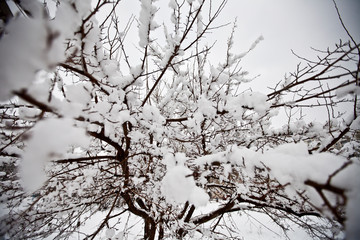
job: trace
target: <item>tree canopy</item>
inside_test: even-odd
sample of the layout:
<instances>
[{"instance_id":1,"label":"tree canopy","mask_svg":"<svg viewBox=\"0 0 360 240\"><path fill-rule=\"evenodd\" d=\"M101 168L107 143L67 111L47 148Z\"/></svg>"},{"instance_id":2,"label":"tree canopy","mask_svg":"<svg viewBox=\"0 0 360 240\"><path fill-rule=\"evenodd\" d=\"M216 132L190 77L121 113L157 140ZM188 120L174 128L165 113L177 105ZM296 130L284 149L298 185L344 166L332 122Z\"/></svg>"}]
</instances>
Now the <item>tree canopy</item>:
<instances>
[{"instance_id":1,"label":"tree canopy","mask_svg":"<svg viewBox=\"0 0 360 240\"><path fill-rule=\"evenodd\" d=\"M127 7L119 0L78 1L62 0L52 6L36 1L14 1L21 11L3 25L0 41L0 93L1 205L0 234L9 239L70 238L75 234L81 239L122 239L130 236L132 225L124 224L126 218L131 216L141 220L141 236L145 239L241 239L241 231L231 223L231 214L252 213L265 214L286 233L291 222L306 230L310 237L321 239L355 239L359 234L360 211L357 205L360 201L359 157L360 139L359 96L360 47L348 31L349 40L344 40L322 50L315 50L317 57L309 60L297 55L300 62L286 78L270 88L269 93L262 93L243 87L252 79L241 65L244 58L262 40L261 36L241 54L233 51L236 22L227 42L222 44L225 58L214 63L210 61L215 44L206 42L205 37L219 28L214 24L227 2L206 0L166 1L140 0L141 11L124 23L119 21L118 7ZM303 114L307 110L316 111L325 108L327 116L324 122L308 121ZM80 229L98 213L102 213L102 218L90 232L84 232ZM168 9L170 18L161 23L154 20L160 6ZM287 115L282 128L272 127L272 121L283 110ZM128 33L137 30L140 42L128 41ZM213 203L209 211L197 211Z\"/></svg>"}]
</instances>

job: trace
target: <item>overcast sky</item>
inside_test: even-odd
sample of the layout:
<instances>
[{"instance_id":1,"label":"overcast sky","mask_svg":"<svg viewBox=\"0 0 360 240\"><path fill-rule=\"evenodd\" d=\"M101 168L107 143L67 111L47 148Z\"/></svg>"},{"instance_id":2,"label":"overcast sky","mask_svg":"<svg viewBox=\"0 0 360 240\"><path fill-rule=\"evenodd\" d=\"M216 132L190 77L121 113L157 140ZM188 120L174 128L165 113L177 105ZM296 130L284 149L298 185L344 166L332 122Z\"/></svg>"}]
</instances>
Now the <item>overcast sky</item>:
<instances>
[{"instance_id":1,"label":"overcast sky","mask_svg":"<svg viewBox=\"0 0 360 240\"><path fill-rule=\"evenodd\" d=\"M243 88L251 87L255 91L259 91L264 93L271 92L266 87L273 86L279 81L283 79L286 73L293 72L300 61L291 53L291 49L301 56L316 59L316 54L310 47L322 50L333 47L341 39L345 41L349 39L339 20L332 0L228 0L227 5L215 24L216 25L232 22L237 18L237 29L235 37L234 53L241 53L248 50L251 45L260 35L265 39L249 54L243 59L242 66L253 76L261 75L257 79ZM336 0L345 24L357 42L360 42L360 0ZM233 26L229 25L206 36L206 41L212 42L217 41L216 58L225 58L226 52L221 47L225 45ZM124 23L128 20L131 14L139 15L139 1L123 0L120 5L119 17ZM155 19L161 25L165 15L170 13L168 5L169 0L160 0L155 3L160 9ZM323 120L320 113L307 115L312 120ZM130 40L137 44L137 36L132 36ZM219 4L221 0L216 0L212 1Z\"/></svg>"},{"instance_id":2,"label":"overcast sky","mask_svg":"<svg viewBox=\"0 0 360 240\"><path fill-rule=\"evenodd\" d=\"M251 54L247 55L243 62L244 69L248 70L253 76L260 75L255 83L259 91L266 91L266 86L271 86L283 78L284 74L294 70L299 60L291 53L291 49L301 56L316 57L315 53L310 48L324 49L331 47L341 39L348 40L346 33L341 26L332 0L230 0L215 24L222 24L232 22L237 18L237 29L235 37L235 45L234 50L240 53L246 51L261 34L265 40L261 42ZM338 6L346 25L356 40L360 41L360 0L337 0ZM120 4L120 18L123 22L127 21L131 14L139 16L139 1L123 0ZM214 55L221 56L225 54L219 47L224 46L231 31L231 25L206 36L206 40L210 42L217 41L219 54ZM169 10L168 0L160 0L154 3L160 8L159 15ZM163 16L158 16L155 20L164 21ZM221 0L216 0L216 4Z\"/></svg>"},{"instance_id":3,"label":"overcast sky","mask_svg":"<svg viewBox=\"0 0 360 240\"><path fill-rule=\"evenodd\" d=\"M248 46L257 36L261 35L265 38L249 56L243 62L244 66L253 74L262 74L256 82L261 82L260 86L267 86L267 83L276 82L282 78L286 72L293 71L299 60L291 54L291 49L301 56L312 57L316 56L315 52L309 48L325 49L331 47L341 39L345 40L349 39L340 24L333 2L330 0L230 0L226 9L224 9L224 18L237 17L238 21L237 42L239 47L244 46ZM337 3L343 19L354 38L358 41L360 40L360 0L338 0Z\"/></svg>"}]
</instances>

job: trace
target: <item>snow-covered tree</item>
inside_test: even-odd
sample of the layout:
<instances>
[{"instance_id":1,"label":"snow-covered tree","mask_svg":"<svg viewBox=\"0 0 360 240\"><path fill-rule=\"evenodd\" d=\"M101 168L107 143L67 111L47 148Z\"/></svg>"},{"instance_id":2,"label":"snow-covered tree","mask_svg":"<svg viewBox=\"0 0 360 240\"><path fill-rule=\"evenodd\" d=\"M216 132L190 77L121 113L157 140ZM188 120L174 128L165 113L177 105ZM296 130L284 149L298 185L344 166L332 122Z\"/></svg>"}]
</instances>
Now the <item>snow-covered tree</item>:
<instances>
[{"instance_id":1,"label":"snow-covered tree","mask_svg":"<svg viewBox=\"0 0 360 240\"><path fill-rule=\"evenodd\" d=\"M241 61L262 40L261 36L244 53L233 53L235 26L223 48L225 58L216 63L210 62L213 45L204 38L217 28L215 23L227 1L185 0L156 1L152 0L141 0L139 17L133 17L125 24L119 21L118 12L121 2L104 0L92 1L53 1L14 1L21 11L3 26L0 42L1 158L1 235L11 239L64 238L74 236L84 238L124 239L133 227L130 217L141 220L143 239L195 239L239 239L243 236L231 221L232 215L252 212L265 214L286 232L292 222L303 228L314 238L336 239L341 238L356 239L359 233L360 211L359 112L359 88L360 45L351 38L319 52L314 60L302 58L295 71L265 94L242 87L252 79L241 67ZM308 110L326 109L327 119L323 123L307 121L303 113ZM283 111L288 114L282 128L273 128L271 120ZM101 212L102 219L88 233L80 228ZM170 18L161 23L154 20L163 5ZM139 43L128 39L134 29L138 31ZM217 201L212 208L202 208Z\"/></svg>"}]
</instances>

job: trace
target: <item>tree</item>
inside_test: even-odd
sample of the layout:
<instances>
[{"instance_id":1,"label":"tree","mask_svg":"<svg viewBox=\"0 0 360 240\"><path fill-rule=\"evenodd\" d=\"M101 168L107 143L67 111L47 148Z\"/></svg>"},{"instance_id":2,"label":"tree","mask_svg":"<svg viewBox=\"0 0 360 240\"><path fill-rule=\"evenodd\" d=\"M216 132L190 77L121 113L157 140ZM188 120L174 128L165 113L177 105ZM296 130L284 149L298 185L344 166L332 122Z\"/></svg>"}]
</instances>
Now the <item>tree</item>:
<instances>
[{"instance_id":1,"label":"tree","mask_svg":"<svg viewBox=\"0 0 360 240\"><path fill-rule=\"evenodd\" d=\"M2 171L1 198L8 210L1 220L1 233L16 239L55 237L66 238L77 232L81 238L95 239L105 233L107 238L114 238L115 231L127 213L143 220L143 239L150 239L207 237L211 239L228 238L240 238L222 230L226 228L236 232L229 222L219 223L229 214L248 211L265 213L286 232L288 220L308 230L311 236L319 238L337 238L346 235L348 239L355 239L360 213L356 205L360 201L359 180L359 127L358 108L360 52L359 45L351 38L323 51L318 50L318 58L310 60L299 57L302 62L287 78L277 84L268 95L241 88L243 83L250 80L240 63L262 38L257 39L247 52L238 55L232 52L236 23L227 43L225 60L216 65L209 64L208 59L213 47L203 43L204 36L217 28L212 26L227 2L170 0L171 22L160 25L153 20L158 10L153 0L142 0L140 16L131 18L123 30L116 11L120 1L98 1L92 7L90 2L69 0L56 3L56 15L53 19L44 5L34 1L17 3L27 17L17 16L6 26L0 45L1 59L1 142ZM137 47L141 57L132 58L125 40L134 23L138 26L140 40ZM305 122L303 110L325 108L329 119L323 123ZM103 212L103 218L91 234L79 233L79 228L98 212ZM275 130L271 127L271 120L281 108L286 110L288 119L283 128ZM216 199L221 203L203 215L195 213L198 208ZM352 113L338 113L340 104L351 105ZM162 38L153 33L163 31Z\"/></svg>"}]
</instances>

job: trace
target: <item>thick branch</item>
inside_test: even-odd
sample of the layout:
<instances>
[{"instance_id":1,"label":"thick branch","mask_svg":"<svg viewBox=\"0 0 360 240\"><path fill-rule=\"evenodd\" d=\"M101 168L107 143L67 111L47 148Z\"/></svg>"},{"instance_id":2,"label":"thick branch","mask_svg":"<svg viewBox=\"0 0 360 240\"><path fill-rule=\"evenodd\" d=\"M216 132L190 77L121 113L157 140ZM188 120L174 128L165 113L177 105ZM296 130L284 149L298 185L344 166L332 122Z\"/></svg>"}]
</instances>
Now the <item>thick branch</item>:
<instances>
[{"instance_id":1,"label":"thick branch","mask_svg":"<svg viewBox=\"0 0 360 240\"><path fill-rule=\"evenodd\" d=\"M116 156L95 156L91 157L83 157L75 158L63 159L55 160L56 163L72 163L86 161L92 160L105 159L116 159Z\"/></svg>"}]
</instances>

